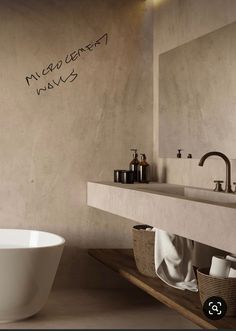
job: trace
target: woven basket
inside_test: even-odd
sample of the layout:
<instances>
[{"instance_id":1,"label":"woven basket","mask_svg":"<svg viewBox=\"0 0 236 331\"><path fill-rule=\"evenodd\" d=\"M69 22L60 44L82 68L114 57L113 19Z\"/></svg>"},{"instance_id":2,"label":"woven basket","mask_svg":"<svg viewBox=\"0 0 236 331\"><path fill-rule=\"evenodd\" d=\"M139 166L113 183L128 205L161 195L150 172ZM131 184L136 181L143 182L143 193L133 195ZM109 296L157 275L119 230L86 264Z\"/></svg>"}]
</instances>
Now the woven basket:
<instances>
[{"instance_id":1,"label":"woven basket","mask_svg":"<svg viewBox=\"0 0 236 331\"><path fill-rule=\"evenodd\" d=\"M198 285L201 303L203 305L206 300L210 297L214 296L218 296L224 299L227 305L227 311L226 316L236 316L236 278L226 278L214 277L209 275L209 268L203 268L197 270L197 275Z\"/></svg>"},{"instance_id":2,"label":"woven basket","mask_svg":"<svg viewBox=\"0 0 236 331\"><path fill-rule=\"evenodd\" d=\"M134 256L137 268L141 274L151 277L157 277L156 272L155 274L154 253L154 248L155 232L144 230L147 228L152 228L151 226L147 225L137 225L133 227L133 246Z\"/></svg>"}]
</instances>

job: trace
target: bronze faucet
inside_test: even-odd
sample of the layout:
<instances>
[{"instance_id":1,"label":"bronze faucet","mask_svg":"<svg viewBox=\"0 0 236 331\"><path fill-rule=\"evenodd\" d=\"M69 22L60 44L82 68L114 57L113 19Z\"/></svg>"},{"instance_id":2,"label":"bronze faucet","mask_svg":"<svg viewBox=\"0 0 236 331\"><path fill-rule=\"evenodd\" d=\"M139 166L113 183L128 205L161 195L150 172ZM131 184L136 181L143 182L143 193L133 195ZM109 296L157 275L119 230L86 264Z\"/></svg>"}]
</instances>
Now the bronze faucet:
<instances>
[{"instance_id":1,"label":"bronze faucet","mask_svg":"<svg viewBox=\"0 0 236 331\"><path fill-rule=\"evenodd\" d=\"M231 188L231 166L230 161L226 155L220 152L214 151L213 152L209 152L203 155L199 162L199 166L203 166L206 159L211 156L215 155L220 157L225 161L226 167L226 179L225 188L224 192L229 193L233 193L232 189Z\"/></svg>"}]
</instances>

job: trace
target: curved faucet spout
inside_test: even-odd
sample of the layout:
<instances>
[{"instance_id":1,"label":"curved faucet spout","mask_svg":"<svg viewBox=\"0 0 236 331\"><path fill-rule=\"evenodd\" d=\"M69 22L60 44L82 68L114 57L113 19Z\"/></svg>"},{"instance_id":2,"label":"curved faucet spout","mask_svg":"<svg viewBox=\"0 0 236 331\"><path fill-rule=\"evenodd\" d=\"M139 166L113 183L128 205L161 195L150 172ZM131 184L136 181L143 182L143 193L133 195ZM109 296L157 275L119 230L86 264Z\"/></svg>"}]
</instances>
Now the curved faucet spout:
<instances>
[{"instance_id":1,"label":"curved faucet spout","mask_svg":"<svg viewBox=\"0 0 236 331\"><path fill-rule=\"evenodd\" d=\"M228 193L233 193L232 189L231 188L231 166L230 161L226 155L220 152L214 151L210 152L209 152L203 155L199 162L199 166L203 166L206 159L211 156L218 156L222 158L225 162L226 166L226 177L225 192Z\"/></svg>"}]
</instances>

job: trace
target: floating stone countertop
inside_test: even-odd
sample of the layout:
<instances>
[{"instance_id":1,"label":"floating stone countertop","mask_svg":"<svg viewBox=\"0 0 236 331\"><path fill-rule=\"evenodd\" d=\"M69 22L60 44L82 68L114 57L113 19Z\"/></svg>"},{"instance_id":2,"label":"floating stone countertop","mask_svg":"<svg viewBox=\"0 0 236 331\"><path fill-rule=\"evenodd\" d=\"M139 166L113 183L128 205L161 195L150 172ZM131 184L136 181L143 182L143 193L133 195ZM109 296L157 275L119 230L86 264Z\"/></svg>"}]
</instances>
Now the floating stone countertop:
<instances>
[{"instance_id":1,"label":"floating stone countertop","mask_svg":"<svg viewBox=\"0 0 236 331\"><path fill-rule=\"evenodd\" d=\"M94 207L102 210L141 223L147 224L190 239L236 254L236 203L232 203L232 198L228 202L214 202L201 200L200 197L194 198L193 193L189 194L189 188L180 185L162 184L154 182L147 184L123 184L107 182L87 182L87 202L88 206Z\"/></svg>"}]
</instances>

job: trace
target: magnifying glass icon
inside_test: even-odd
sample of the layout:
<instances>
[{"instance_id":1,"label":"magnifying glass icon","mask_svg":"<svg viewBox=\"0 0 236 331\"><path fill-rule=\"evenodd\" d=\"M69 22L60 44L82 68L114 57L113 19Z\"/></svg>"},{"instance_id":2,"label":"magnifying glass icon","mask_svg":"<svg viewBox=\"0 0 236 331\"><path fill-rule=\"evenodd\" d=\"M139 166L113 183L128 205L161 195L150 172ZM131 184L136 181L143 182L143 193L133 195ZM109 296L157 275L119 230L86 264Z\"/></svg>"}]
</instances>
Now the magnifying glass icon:
<instances>
[{"instance_id":1,"label":"magnifying glass icon","mask_svg":"<svg viewBox=\"0 0 236 331\"><path fill-rule=\"evenodd\" d=\"M203 307L203 311L206 317L213 320L218 320L222 318L226 315L227 311L227 305L223 298L215 296L211 296L213 297L209 297L204 303Z\"/></svg>"},{"instance_id":2,"label":"magnifying glass icon","mask_svg":"<svg viewBox=\"0 0 236 331\"><path fill-rule=\"evenodd\" d=\"M211 307L212 311L220 312L218 310L218 306L217 305L213 305L213 306Z\"/></svg>"}]
</instances>

